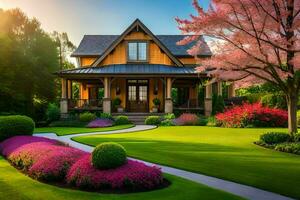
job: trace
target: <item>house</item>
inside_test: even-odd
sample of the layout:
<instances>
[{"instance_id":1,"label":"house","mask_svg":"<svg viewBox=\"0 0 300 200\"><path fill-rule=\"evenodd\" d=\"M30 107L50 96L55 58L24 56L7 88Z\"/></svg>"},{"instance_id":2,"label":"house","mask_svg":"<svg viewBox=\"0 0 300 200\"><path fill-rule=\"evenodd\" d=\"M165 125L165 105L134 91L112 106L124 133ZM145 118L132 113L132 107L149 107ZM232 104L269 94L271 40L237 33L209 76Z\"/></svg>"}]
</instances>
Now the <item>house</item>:
<instances>
[{"instance_id":1,"label":"house","mask_svg":"<svg viewBox=\"0 0 300 200\"><path fill-rule=\"evenodd\" d=\"M221 83L216 83L215 88L212 83L206 87L205 103L199 106L198 93L198 85L207 78L206 74L200 74L195 71L196 62L195 58L189 55L187 51L193 44L182 46L175 44L185 36L181 35L154 35L141 21L137 19L120 35L85 35L79 46L72 55L78 60L79 67L74 69L60 71L56 73L62 80L62 88L61 111L63 115L72 110L99 110L107 113L116 112L116 108L112 104L116 98L121 99L120 110L129 113L147 113L151 112L172 113L174 109L183 110L195 110L199 112L205 111L206 115L210 115L212 103L211 96L214 87L220 95ZM205 42L201 47L201 54L197 55L201 59L209 58L212 54L207 44ZM73 98L72 84L75 82L79 84L79 98ZM160 104L156 106L153 101L154 99L159 100ZM176 101L172 95L172 90L176 92Z\"/></svg>"}]
</instances>

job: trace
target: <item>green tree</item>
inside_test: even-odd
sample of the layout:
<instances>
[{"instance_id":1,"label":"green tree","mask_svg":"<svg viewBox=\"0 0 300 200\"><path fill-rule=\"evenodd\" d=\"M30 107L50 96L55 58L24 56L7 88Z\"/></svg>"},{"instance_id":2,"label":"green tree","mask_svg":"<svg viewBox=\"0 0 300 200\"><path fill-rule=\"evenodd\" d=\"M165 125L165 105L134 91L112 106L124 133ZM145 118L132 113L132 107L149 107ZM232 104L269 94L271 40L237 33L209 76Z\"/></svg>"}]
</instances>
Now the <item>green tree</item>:
<instances>
[{"instance_id":1,"label":"green tree","mask_svg":"<svg viewBox=\"0 0 300 200\"><path fill-rule=\"evenodd\" d=\"M39 22L34 18L32 19L28 18L20 9L4 10L0 9L0 77L0 112L14 112L34 116L34 102L37 98L43 101L52 101L56 96L54 77L53 73L59 69L58 54L55 41L46 32L42 30Z\"/></svg>"}]
</instances>

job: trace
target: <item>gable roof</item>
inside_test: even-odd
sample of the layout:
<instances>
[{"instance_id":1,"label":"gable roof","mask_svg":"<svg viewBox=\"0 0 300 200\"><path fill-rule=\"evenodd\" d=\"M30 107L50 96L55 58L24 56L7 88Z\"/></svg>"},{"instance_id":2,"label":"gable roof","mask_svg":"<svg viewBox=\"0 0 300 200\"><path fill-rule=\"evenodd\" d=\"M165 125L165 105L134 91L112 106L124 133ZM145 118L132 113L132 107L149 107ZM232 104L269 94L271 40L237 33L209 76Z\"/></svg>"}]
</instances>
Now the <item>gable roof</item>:
<instances>
[{"instance_id":1,"label":"gable roof","mask_svg":"<svg viewBox=\"0 0 300 200\"><path fill-rule=\"evenodd\" d=\"M183 66L183 65L180 60L175 57L169 50L169 49L165 47L147 27L138 19L136 19L118 38L114 41L113 42L104 52L91 66L97 66L107 55L113 51L116 47L125 37L127 35L133 30L136 28L137 29L142 29L146 34L150 36L153 40L168 56L177 66Z\"/></svg>"},{"instance_id":2,"label":"gable roof","mask_svg":"<svg viewBox=\"0 0 300 200\"><path fill-rule=\"evenodd\" d=\"M85 35L79 45L77 49L73 52L71 56L75 57L78 56L101 56L105 51L120 35ZM169 49L171 53L175 56L181 57L190 56L186 51L196 44L194 43L196 42L192 42L186 45L177 45L176 43L181 40L186 36L184 35L156 35L157 38ZM199 38L204 41L204 42L201 47L201 52L200 50L199 56L211 56L212 54L211 50L210 49L206 43L203 37Z\"/></svg>"}]
</instances>

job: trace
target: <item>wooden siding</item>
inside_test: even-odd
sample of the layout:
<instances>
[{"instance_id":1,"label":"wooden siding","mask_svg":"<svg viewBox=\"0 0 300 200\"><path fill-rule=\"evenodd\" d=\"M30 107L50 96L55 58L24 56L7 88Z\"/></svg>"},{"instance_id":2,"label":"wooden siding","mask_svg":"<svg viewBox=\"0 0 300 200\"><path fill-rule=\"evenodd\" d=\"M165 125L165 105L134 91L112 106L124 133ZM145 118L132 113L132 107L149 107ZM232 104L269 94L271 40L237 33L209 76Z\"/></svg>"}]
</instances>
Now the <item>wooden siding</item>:
<instances>
[{"instance_id":1,"label":"wooden siding","mask_svg":"<svg viewBox=\"0 0 300 200\"><path fill-rule=\"evenodd\" d=\"M164 110L164 90L162 81L159 79L150 79L149 88L149 111L151 111L154 106L153 101L154 98L156 98L160 99L161 102L159 110L162 111ZM158 92L156 96L154 93L154 85L157 80L158 86Z\"/></svg>"},{"instance_id":2,"label":"wooden siding","mask_svg":"<svg viewBox=\"0 0 300 200\"><path fill-rule=\"evenodd\" d=\"M98 58L92 57L81 57L80 60L80 66L85 67L89 66Z\"/></svg>"},{"instance_id":3,"label":"wooden siding","mask_svg":"<svg viewBox=\"0 0 300 200\"><path fill-rule=\"evenodd\" d=\"M193 57L191 58L179 58L179 59L184 65L193 64L197 64L197 62L195 58Z\"/></svg>"},{"instance_id":4,"label":"wooden siding","mask_svg":"<svg viewBox=\"0 0 300 200\"><path fill-rule=\"evenodd\" d=\"M126 106L126 79L118 79L114 81L113 82L111 86L111 96L112 102L116 97L117 99L117 97L121 99L121 105L125 110ZM117 95L116 92L116 87L119 86L120 88L120 94Z\"/></svg>"},{"instance_id":5,"label":"wooden siding","mask_svg":"<svg viewBox=\"0 0 300 200\"><path fill-rule=\"evenodd\" d=\"M174 64L168 56L163 52L161 50L158 46L158 45L153 42L149 36L141 32L133 32L128 35L125 38L99 65L100 66L108 65L113 64L126 64L127 62L127 42L131 40L145 40L149 41L149 55L148 53L149 59L149 64L157 64L174 65Z\"/></svg>"}]
</instances>

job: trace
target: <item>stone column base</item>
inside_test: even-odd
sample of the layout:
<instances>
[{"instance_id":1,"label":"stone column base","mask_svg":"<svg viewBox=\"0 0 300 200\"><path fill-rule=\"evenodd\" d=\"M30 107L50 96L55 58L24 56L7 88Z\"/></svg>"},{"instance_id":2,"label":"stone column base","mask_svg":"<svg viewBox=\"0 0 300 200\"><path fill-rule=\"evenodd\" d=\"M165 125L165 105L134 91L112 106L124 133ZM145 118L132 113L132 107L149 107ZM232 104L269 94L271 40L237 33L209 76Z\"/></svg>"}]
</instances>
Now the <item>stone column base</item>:
<instances>
[{"instance_id":1,"label":"stone column base","mask_svg":"<svg viewBox=\"0 0 300 200\"><path fill-rule=\"evenodd\" d=\"M103 112L105 113L109 113L110 115L111 111L111 99L109 98L103 98Z\"/></svg>"},{"instance_id":2,"label":"stone column base","mask_svg":"<svg viewBox=\"0 0 300 200\"><path fill-rule=\"evenodd\" d=\"M67 118L68 116L68 103L67 99L61 99L60 102L60 108L61 118Z\"/></svg>"},{"instance_id":3,"label":"stone column base","mask_svg":"<svg viewBox=\"0 0 300 200\"><path fill-rule=\"evenodd\" d=\"M165 113L173 113L173 102L171 98L166 98L165 101Z\"/></svg>"},{"instance_id":4,"label":"stone column base","mask_svg":"<svg viewBox=\"0 0 300 200\"><path fill-rule=\"evenodd\" d=\"M204 104L205 117L206 116L208 117L211 116L212 110L212 99L210 98L206 98Z\"/></svg>"}]
</instances>

